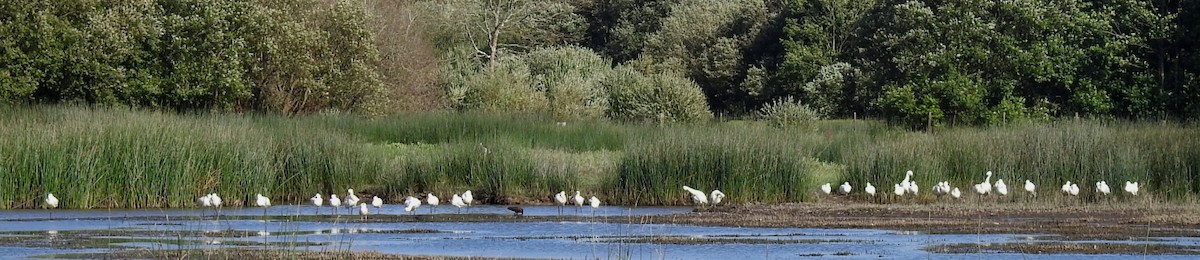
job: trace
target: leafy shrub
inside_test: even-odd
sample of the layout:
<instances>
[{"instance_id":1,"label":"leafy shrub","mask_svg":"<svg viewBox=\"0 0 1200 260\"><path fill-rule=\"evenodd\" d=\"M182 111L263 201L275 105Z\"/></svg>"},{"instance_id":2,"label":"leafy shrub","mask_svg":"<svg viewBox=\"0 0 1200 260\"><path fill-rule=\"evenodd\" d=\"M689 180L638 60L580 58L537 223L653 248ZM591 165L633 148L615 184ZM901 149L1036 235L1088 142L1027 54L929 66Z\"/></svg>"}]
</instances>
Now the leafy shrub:
<instances>
[{"instance_id":1,"label":"leafy shrub","mask_svg":"<svg viewBox=\"0 0 1200 260\"><path fill-rule=\"evenodd\" d=\"M763 106L759 112L759 116L764 120L768 121L773 125L779 127L807 126L813 121L821 119L821 113L798 101L790 97L777 99Z\"/></svg>"},{"instance_id":2,"label":"leafy shrub","mask_svg":"<svg viewBox=\"0 0 1200 260\"><path fill-rule=\"evenodd\" d=\"M607 115L611 118L625 121L686 122L698 121L711 118L712 114L708 110L707 100L697 84L691 81L681 77L665 74L659 74L647 76L626 67L617 67L601 83L610 94L609 98L610 106Z\"/></svg>"}]
</instances>

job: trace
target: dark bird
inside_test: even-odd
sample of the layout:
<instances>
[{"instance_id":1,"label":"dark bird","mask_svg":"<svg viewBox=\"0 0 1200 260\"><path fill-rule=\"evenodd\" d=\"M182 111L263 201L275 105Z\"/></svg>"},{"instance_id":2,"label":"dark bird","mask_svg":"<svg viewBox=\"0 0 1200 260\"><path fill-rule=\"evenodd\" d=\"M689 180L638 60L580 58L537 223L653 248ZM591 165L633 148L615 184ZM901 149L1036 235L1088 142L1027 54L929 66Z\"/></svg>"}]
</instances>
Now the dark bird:
<instances>
[{"instance_id":1,"label":"dark bird","mask_svg":"<svg viewBox=\"0 0 1200 260\"><path fill-rule=\"evenodd\" d=\"M515 216L522 216L523 214L524 209L522 207L518 206L511 206L507 208L507 209L513 212Z\"/></svg>"}]
</instances>

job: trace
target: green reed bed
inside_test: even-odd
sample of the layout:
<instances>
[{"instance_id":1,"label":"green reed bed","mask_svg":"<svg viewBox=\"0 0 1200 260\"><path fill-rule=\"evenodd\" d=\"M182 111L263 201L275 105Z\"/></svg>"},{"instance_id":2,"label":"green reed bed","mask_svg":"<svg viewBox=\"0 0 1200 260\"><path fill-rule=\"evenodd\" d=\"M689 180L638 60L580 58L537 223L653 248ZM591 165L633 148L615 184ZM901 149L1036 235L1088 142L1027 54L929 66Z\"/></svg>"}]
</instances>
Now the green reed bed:
<instances>
[{"instance_id":1,"label":"green reed bed","mask_svg":"<svg viewBox=\"0 0 1200 260\"><path fill-rule=\"evenodd\" d=\"M142 207L193 207L198 196L213 192L221 194L230 206L239 206L260 192L280 203L303 203L315 193L343 192L349 188L397 202L405 196L419 196L432 192L444 197L471 188L481 202L542 200L559 191L579 191L602 198L605 204L648 205L691 204L680 187L684 185L707 191L721 188L732 202L815 201L819 183L851 181L857 194L869 180L884 195L912 169L926 199L934 182L946 180L967 193L986 171L994 171L993 182L1004 178L1014 196L1026 196L1020 188L1026 178L1038 183L1041 200L1062 200L1057 188L1067 180L1080 184L1082 201L1108 200L1094 195L1094 182L1105 179L1118 194L1126 180L1141 182L1147 194L1157 199L1191 199L1200 189L1200 128L1189 125L1155 123L1068 121L975 128L951 128L929 133L902 130L869 120L823 120L798 128L780 129L761 122L741 121L686 125L631 125L608 122L567 122L565 127L550 119L536 116L489 116L477 114L435 113L366 119L345 115L320 115L292 118L272 115L188 114L60 106L54 107L0 107L0 128L0 208L39 208L45 192L54 192L67 208ZM882 195L877 201L888 202L897 200Z\"/></svg>"}]
</instances>

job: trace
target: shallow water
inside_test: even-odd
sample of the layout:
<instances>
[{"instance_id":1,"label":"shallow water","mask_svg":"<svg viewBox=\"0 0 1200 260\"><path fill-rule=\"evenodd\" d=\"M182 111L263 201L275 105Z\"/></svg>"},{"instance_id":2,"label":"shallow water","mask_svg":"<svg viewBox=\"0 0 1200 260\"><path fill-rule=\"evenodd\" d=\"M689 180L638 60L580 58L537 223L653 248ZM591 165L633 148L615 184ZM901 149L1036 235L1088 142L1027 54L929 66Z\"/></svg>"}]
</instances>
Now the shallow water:
<instances>
[{"instance_id":1,"label":"shallow water","mask_svg":"<svg viewBox=\"0 0 1200 260\"><path fill-rule=\"evenodd\" d=\"M400 254L505 257L555 258L712 259L808 259L818 255L843 259L916 259L927 258L950 259L1008 258L1023 259L1060 259L1066 257L1081 257L1105 259L1128 259L1131 255L1017 254L983 252L975 254L941 254L924 251L926 247L940 244L1033 242L1037 234L976 235L972 234L925 234L920 232L866 229L827 229L707 227L680 225L602 223L583 221L553 222L438 222L356 223L358 216L346 215L344 223L243 220L146 220L135 217L157 216L188 217L212 215L212 211L187 210L20 210L0 212L0 232L32 231L51 240L75 230L114 230L151 231L121 237L197 241L178 245L162 242L123 242L118 245L156 249L256 246L264 242L288 243L315 242L320 246L282 246L288 248L316 250L334 249L368 250ZM606 206L596 210L595 216L631 216L688 212L690 208L666 207L648 207L632 208ZM29 247L0 247L0 256L24 257L60 253L92 252L117 249L60 249ZM265 210L268 215L315 215L315 208L310 206L276 206ZM216 231L239 230L260 234L242 237L220 237L203 234L196 237L181 235L186 231ZM526 215L557 215L560 208L551 206L525 206ZM259 216L264 213L262 208L222 209L221 215ZM469 209L472 214L512 214L502 206L479 206ZM1166 238L1155 243L1194 246L1200 245L1200 238ZM372 214L408 214L399 206L386 206L381 210L372 209ZM638 243L632 240L664 237L678 243ZM1193 259L1197 256L1153 255L1154 259ZM443 205L435 210L435 214L455 214L458 210ZM437 233L398 233L394 231L424 229L441 231ZM1134 241L1081 241L1087 243L1145 243ZM577 214L589 216L594 213L586 207ZM575 207L566 207L564 214L576 214ZM429 214L429 207L419 208L419 214ZM322 214L332 213L330 207L323 207Z\"/></svg>"}]
</instances>

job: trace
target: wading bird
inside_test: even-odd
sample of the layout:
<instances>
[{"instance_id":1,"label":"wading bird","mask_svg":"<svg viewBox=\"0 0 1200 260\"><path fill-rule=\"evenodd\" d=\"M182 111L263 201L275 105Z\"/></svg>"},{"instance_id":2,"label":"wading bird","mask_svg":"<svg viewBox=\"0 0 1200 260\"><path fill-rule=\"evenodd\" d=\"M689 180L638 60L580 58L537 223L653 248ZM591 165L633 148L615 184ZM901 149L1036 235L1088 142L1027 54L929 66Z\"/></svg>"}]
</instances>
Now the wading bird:
<instances>
[{"instance_id":1,"label":"wading bird","mask_svg":"<svg viewBox=\"0 0 1200 260\"><path fill-rule=\"evenodd\" d=\"M909 183L908 192L914 195L917 195L919 191L919 187L917 183L914 181L910 181Z\"/></svg>"},{"instance_id":2,"label":"wading bird","mask_svg":"<svg viewBox=\"0 0 1200 260\"><path fill-rule=\"evenodd\" d=\"M1007 186L1003 181L1002 179L998 179L994 187L998 194L1002 196L1006 196L1008 194L1008 190Z\"/></svg>"},{"instance_id":3,"label":"wading bird","mask_svg":"<svg viewBox=\"0 0 1200 260\"><path fill-rule=\"evenodd\" d=\"M337 211L341 204L341 200L335 195L337 194L330 194L329 200L329 204L333 209L335 215L338 215Z\"/></svg>"},{"instance_id":4,"label":"wading bird","mask_svg":"<svg viewBox=\"0 0 1200 260\"><path fill-rule=\"evenodd\" d=\"M421 203L421 201L415 197L409 196L405 199L404 203L405 205L405 211L407 212L411 212L411 214L415 214L415 210L420 207Z\"/></svg>"},{"instance_id":5,"label":"wading bird","mask_svg":"<svg viewBox=\"0 0 1200 260\"><path fill-rule=\"evenodd\" d=\"M468 213L469 211L469 207L472 206L474 199L472 192L473 191L467 190L461 196L461 197L468 208Z\"/></svg>"},{"instance_id":6,"label":"wading bird","mask_svg":"<svg viewBox=\"0 0 1200 260\"><path fill-rule=\"evenodd\" d=\"M462 197L457 194L452 195L451 203L452 205L459 209L459 213L461 213L461 208L467 204L463 201Z\"/></svg>"},{"instance_id":7,"label":"wading bird","mask_svg":"<svg viewBox=\"0 0 1200 260\"><path fill-rule=\"evenodd\" d=\"M585 200L585 198L580 195L580 191L576 191L576 192L573 198L574 201L577 206L577 215L584 204Z\"/></svg>"},{"instance_id":8,"label":"wading bird","mask_svg":"<svg viewBox=\"0 0 1200 260\"><path fill-rule=\"evenodd\" d=\"M951 197L957 199L961 198L961 192L958 188L954 188L950 193Z\"/></svg>"},{"instance_id":9,"label":"wading bird","mask_svg":"<svg viewBox=\"0 0 1200 260\"><path fill-rule=\"evenodd\" d=\"M596 210L596 208L597 210L601 203L601 202L597 197L593 196L591 196L589 200L589 203L592 208L592 214L594 218Z\"/></svg>"},{"instance_id":10,"label":"wading bird","mask_svg":"<svg viewBox=\"0 0 1200 260\"><path fill-rule=\"evenodd\" d=\"M1112 192L1111 191L1110 187L1107 185L1106 181L1098 181L1100 182L1096 182L1096 189L1100 194L1104 195L1108 195Z\"/></svg>"},{"instance_id":11,"label":"wading bird","mask_svg":"<svg viewBox=\"0 0 1200 260\"><path fill-rule=\"evenodd\" d=\"M271 203L269 198L265 196L264 197L261 193L257 193L256 196L255 205L259 207L263 207L263 217L264 219L267 212L267 208L271 206Z\"/></svg>"},{"instance_id":12,"label":"wading bird","mask_svg":"<svg viewBox=\"0 0 1200 260\"><path fill-rule=\"evenodd\" d=\"M384 204L383 200L377 196L373 196L372 203L370 204L376 208L381 208Z\"/></svg>"},{"instance_id":13,"label":"wading bird","mask_svg":"<svg viewBox=\"0 0 1200 260\"><path fill-rule=\"evenodd\" d=\"M716 205L720 203L725 197L725 194L719 190L713 190L710 195L710 199L711 205L715 206ZM593 199L595 198L594 196Z\"/></svg>"},{"instance_id":14,"label":"wading bird","mask_svg":"<svg viewBox=\"0 0 1200 260\"><path fill-rule=\"evenodd\" d=\"M554 195L554 199L559 205L559 214L561 215L563 212L563 208L567 202L568 199L566 194L565 191L559 191L561 192Z\"/></svg>"},{"instance_id":15,"label":"wading bird","mask_svg":"<svg viewBox=\"0 0 1200 260\"><path fill-rule=\"evenodd\" d=\"M355 195L354 190L352 189L348 189L348 195L344 198L343 202L348 208L356 206L360 201L359 197Z\"/></svg>"},{"instance_id":16,"label":"wading bird","mask_svg":"<svg viewBox=\"0 0 1200 260\"><path fill-rule=\"evenodd\" d=\"M831 194L832 192L832 188L830 183L826 183L822 185L821 184L820 188L822 192L823 193L827 195Z\"/></svg>"},{"instance_id":17,"label":"wading bird","mask_svg":"<svg viewBox=\"0 0 1200 260\"><path fill-rule=\"evenodd\" d=\"M363 203L364 204L360 204L359 211L361 218L362 221L365 221L366 217L369 213L369 210L367 204Z\"/></svg>"},{"instance_id":18,"label":"wading bird","mask_svg":"<svg viewBox=\"0 0 1200 260\"><path fill-rule=\"evenodd\" d=\"M514 213L514 216L523 216L523 208L519 206L509 206L511 207L506 208Z\"/></svg>"},{"instance_id":19,"label":"wading bird","mask_svg":"<svg viewBox=\"0 0 1200 260\"><path fill-rule=\"evenodd\" d=\"M848 183L850 182L844 182L843 184L839 186L839 191L838 189L839 194L844 195L848 195L852 190L852 186Z\"/></svg>"},{"instance_id":20,"label":"wading bird","mask_svg":"<svg viewBox=\"0 0 1200 260\"><path fill-rule=\"evenodd\" d=\"M48 193L48 194L44 200L45 204L51 209L57 208L59 205L59 201L52 193ZM54 218L52 216L52 212L50 212L49 215L50 218Z\"/></svg>"},{"instance_id":21,"label":"wading bird","mask_svg":"<svg viewBox=\"0 0 1200 260\"><path fill-rule=\"evenodd\" d=\"M1078 196L1080 190L1077 184L1073 183L1070 187L1068 193L1072 196Z\"/></svg>"},{"instance_id":22,"label":"wading bird","mask_svg":"<svg viewBox=\"0 0 1200 260\"><path fill-rule=\"evenodd\" d=\"M868 183L867 181L866 186L864 189L866 193L867 193L871 196L875 196L876 192L876 188L869 182Z\"/></svg>"},{"instance_id":23,"label":"wading bird","mask_svg":"<svg viewBox=\"0 0 1200 260\"><path fill-rule=\"evenodd\" d=\"M431 214L433 214L436 206L438 206L440 201L438 197L431 193L429 193L427 197L427 201L426 201L430 206L430 210Z\"/></svg>"},{"instance_id":24,"label":"wading bird","mask_svg":"<svg viewBox=\"0 0 1200 260\"><path fill-rule=\"evenodd\" d=\"M324 201L322 197L319 193L316 193L314 197L310 198L310 203L316 207L316 214L319 214L320 207L323 205Z\"/></svg>"},{"instance_id":25,"label":"wading bird","mask_svg":"<svg viewBox=\"0 0 1200 260\"><path fill-rule=\"evenodd\" d=\"M703 192L692 188L687 186L683 186L683 189L689 193L690 193L693 203L697 206L708 204L708 200L706 194Z\"/></svg>"},{"instance_id":26,"label":"wading bird","mask_svg":"<svg viewBox=\"0 0 1200 260\"><path fill-rule=\"evenodd\" d=\"M1138 182L1131 182L1127 181L1124 187L1124 191L1134 196L1136 196L1139 191L1139 186Z\"/></svg>"},{"instance_id":27,"label":"wading bird","mask_svg":"<svg viewBox=\"0 0 1200 260\"><path fill-rule=\"evenodd\" d=\"M897 196L902 196L905 194L906 190L906 189L903 185L899 184L895 184L893 188L893 193Z\"/></svg>"},{"instance_id":28,"label":"wading bird","mask_svg":"<svg viewBox=\"0 0 1200 260\"><path fill-rule=\"evenodd\" d=\"M1027 179L1024 185L1024 190L1028 192L1034 197L1036 197L1036 187L1034 183Z\"/></svg>"},{"instance_id":29,"label":"wading bird","mask_svg":"<svg viewBox=\"0 0 1200 260\"><path fill-rule=\"evenodd\" d=\"M992 189L992 184L991 186L990 180L992 173L990 170L985 173L986 176L985 181L974 185L973 187L976 193L980 195L986 195L990 193Z\"/></svg>"}]
</instances>

